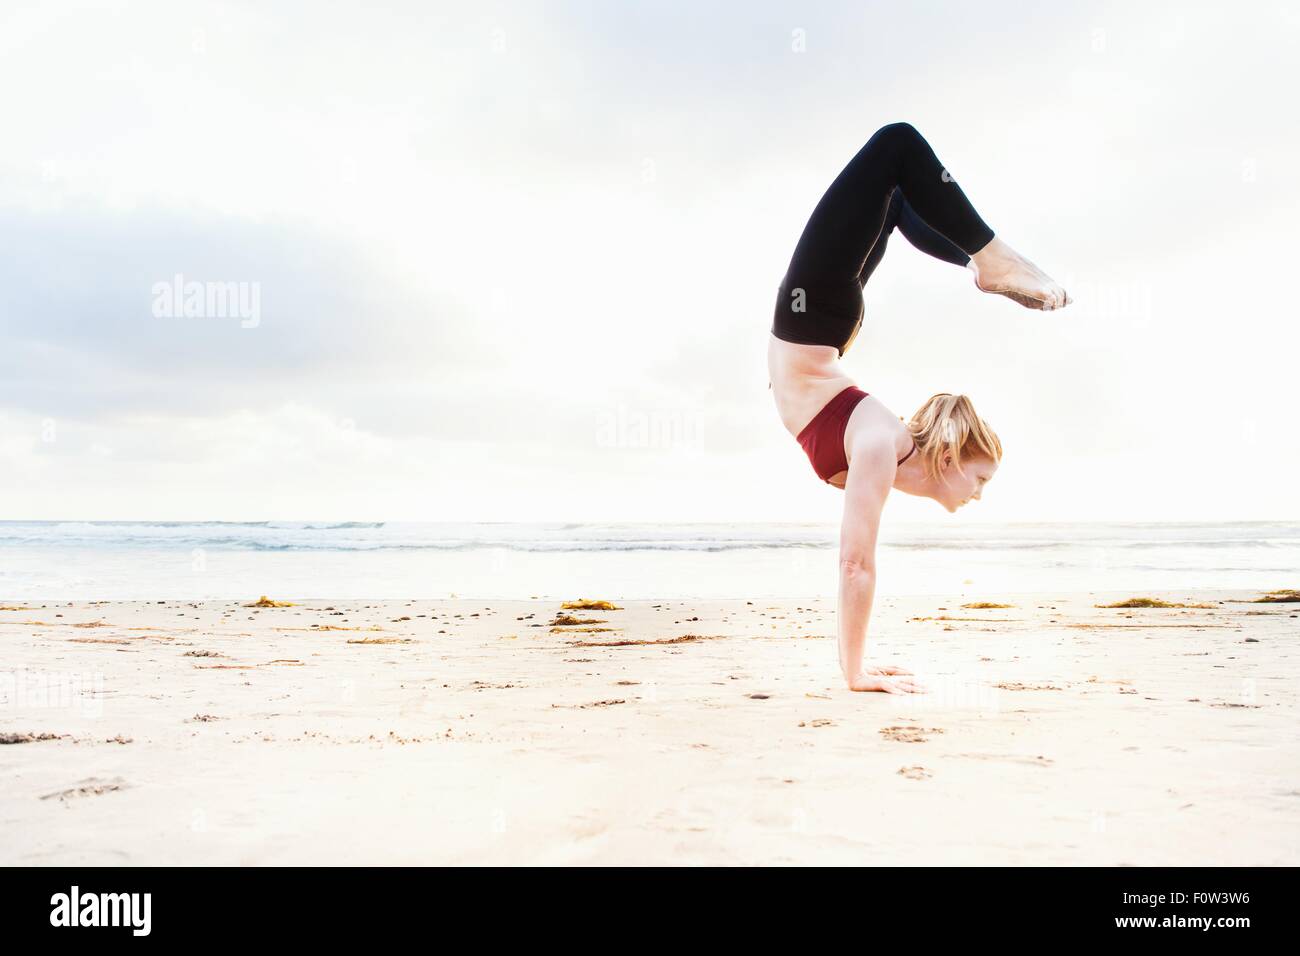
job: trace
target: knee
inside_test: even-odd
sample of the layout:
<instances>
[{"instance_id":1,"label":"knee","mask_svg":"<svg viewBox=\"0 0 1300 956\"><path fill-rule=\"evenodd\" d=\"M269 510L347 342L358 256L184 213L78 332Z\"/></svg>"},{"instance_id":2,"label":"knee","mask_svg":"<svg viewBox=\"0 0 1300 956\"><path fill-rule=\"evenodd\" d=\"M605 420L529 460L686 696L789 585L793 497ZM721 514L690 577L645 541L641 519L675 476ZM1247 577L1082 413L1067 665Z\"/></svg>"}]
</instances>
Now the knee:
<instances>
[{"instance_id":1,"label":"knee","mask_svg":"<svg viewBox=\"0 0 1300 956\"><path fill-rule=\"evenodd\" d=\"M899 140L914 140L920 138L920 133L911 123L901 121L882 126L877 135Z\"/></svg>"}]
</instances>

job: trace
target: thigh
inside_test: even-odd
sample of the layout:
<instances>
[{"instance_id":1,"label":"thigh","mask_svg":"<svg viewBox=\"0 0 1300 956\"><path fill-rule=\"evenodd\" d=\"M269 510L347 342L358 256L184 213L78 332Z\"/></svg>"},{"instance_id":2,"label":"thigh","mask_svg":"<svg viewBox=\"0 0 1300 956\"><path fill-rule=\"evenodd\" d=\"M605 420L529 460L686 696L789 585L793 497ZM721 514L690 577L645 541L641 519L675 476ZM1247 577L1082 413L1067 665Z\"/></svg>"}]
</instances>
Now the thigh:
<instances>
[{"instance_id":1,"label":"thigh","mask_svg":"<svg viewBox=\"0 0 1300 956\"><path fill-rule=\"evenodd\" d=\"M889 196L884 216L874 241L868 249L857 276L858 286L864 287L884 256L890 235L899 223L905 204L900 190L896 186Z\"/></svg>"},{"instance_id":2,"label":"thigh","mask_svg":"<svg viewBox=\"0 0 1300 956\"><path fill-rule=\"evenodd\" d=\"M787 274L789 278L814 276L851 282L859 277L878 242L896 222L902 197L894 198L898 180L898 140L885 127L875 133L840 173L825 192L806 224L791 260Z\"/></svg>"}]
</instances>

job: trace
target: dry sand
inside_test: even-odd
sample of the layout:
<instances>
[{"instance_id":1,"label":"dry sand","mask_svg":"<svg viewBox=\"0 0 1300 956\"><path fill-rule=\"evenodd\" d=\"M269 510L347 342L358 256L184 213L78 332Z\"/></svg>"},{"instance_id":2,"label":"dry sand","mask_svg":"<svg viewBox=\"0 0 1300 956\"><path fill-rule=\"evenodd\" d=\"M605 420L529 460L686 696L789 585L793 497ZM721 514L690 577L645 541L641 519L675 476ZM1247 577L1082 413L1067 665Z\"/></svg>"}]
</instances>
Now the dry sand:
<instances>
[{"instance_id":1,"label":"dry sand","mask_svg":"<svg viewBox=\"0 0 1300 956\"><path fill-rule=\"evenodd\" d=\"M934 690L924 698L850 693L837 680L833 601L631 602L614 611L563 611L550 601L309 602L295 607L254 609L231 602L7 605L0 613L0 740L0 805L0 864L889 864L1290 865L1300 864L1299 604L1244 604L1258 592L1200 591L1154 595L1213 608L1105 610L1094 607L1132 594L993 595L879 600L870 645L872 659L911 666ZM558 612L606 623L551 628ZM963 609L976 599L1013 604L1007 609Z\"/></svg>"}]
</instances>

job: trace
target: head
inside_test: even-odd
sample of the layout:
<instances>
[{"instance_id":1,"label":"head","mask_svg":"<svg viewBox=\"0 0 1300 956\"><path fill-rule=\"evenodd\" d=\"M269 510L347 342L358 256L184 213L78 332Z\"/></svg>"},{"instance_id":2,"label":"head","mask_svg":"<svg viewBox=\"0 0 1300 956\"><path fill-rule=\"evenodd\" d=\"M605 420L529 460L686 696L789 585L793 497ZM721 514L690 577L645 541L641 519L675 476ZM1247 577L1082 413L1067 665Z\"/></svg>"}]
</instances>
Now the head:
<instances>
[{"instance_id":1,"label":"head","mask_svg":"<svg viewBox=\"0 0 1300 956\"><path fill-rule=\"evenodd\" d=\"M994 431L976 412L969 397L940 392L932 396L913 416L908 425L917 446L917 456L924 470L925 493L943 505L950 513L973 500L979 500L985 485L994 477L1002 456L1001 443Z\"/></svg>"}]
</instances>

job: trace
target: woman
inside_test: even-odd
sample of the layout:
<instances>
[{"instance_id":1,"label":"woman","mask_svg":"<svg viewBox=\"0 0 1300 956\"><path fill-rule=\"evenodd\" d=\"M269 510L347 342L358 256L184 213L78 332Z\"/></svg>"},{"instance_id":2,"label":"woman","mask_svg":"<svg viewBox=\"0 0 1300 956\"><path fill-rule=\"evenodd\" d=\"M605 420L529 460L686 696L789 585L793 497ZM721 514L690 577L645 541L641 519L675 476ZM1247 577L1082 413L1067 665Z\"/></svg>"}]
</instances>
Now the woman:
<instances>
[{"instance_id":1,"label":"woman","mask_svg":"<svg viewBox=\"0 0 1300 956\"><path fill-rule=\"evenodd\" d=\"M896 226L915 247L936 258L972 269L978 289L1003 295L1030 309L1055 310L1072 302L1065 290L994 235L916 129L904 122L880 128L829 187L806 225L780 289L769 345L769 370L778 412L786 428L798 439L821 480L846 491L840 543L839 648L841 669L851 690L908 693L924 690L902 668L866 665L863 658L875 584L875 548L881 510L891 489L934 499L951 512L978 498L997 470L1002 453L1000 441L966 397L942 393L932 396L906 425L879 401L857 388L838 362L858 333L863 317L862 290L883 256L888 238Z\"/></svg>"}]
</instances>

